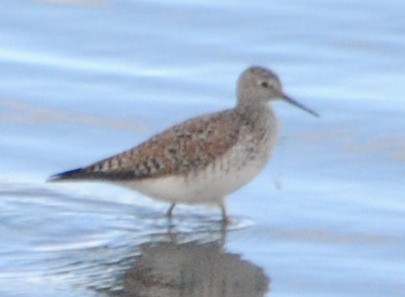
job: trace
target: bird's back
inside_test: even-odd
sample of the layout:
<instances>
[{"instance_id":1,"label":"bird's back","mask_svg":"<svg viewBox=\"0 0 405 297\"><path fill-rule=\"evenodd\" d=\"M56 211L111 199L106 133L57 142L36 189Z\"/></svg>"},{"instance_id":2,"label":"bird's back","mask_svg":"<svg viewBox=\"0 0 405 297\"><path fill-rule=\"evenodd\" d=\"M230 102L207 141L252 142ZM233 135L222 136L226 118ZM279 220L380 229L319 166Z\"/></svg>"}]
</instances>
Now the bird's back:
<instances>
[{"instance_id":1,"label":"bird's back","mask_svg":"<svg viewBox=\"0 0 405 297\"><path fill-rule=\"evenodd\" d=\"M51 177L51 181L70 180L88 180L97 179L115 181L154 178L175 174L183 175L203 168L228 151L237 141L239 136L241 118L233 109L201 116L188 120L162 132L133 148L85 167L64 172Z\"/></svg>"}]
</instances>

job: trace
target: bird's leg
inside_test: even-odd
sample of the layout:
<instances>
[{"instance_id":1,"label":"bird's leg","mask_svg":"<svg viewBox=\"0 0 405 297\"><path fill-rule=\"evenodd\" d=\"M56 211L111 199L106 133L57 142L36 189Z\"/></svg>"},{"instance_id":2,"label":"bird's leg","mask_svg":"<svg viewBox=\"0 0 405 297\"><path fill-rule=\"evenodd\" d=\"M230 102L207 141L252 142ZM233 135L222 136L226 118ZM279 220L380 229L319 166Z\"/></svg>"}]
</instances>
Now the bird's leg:
<instances>
[{"instance_id":1,"label":"bird's leg","mask_svg":"<svg viewBox=\"0 0 405 297\"><path fill-rule=\"evenodd\" d=\"M172 217L173 209L175 208L176 204L177 203L172 203L169 208L166 214L169 219L173 218Z\"/></svg>"},{"instance_id":2,"label":"bird's leg","mask_svg":"<svg viewBox=\"0 0 405 297\"><path fill-rule=\"evenodd\" d=\"M230 223L230 219L229 221L226 211L226 208L224 204L225 203L220 203L222 204L219 204L221 210L222 218L222 224L225 226L229 224Z\"/></svg>"}]
</instances>

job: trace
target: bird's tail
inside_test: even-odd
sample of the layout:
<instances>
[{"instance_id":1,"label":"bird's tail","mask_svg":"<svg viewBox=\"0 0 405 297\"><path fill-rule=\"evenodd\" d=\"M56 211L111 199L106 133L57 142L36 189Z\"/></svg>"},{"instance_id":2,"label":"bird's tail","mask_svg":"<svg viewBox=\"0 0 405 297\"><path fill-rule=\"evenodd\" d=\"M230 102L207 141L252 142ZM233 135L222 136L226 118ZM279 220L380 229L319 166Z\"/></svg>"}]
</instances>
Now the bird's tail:
<instances>
[{"instance_id":1,"label":"bird's tail","mask_svg":"<svg viewBox=\"0 0 405 297\"><path fill-rule=\"evenodd\" d=\"M68 181L69 180L81 179L85 177L85 171L83 168L79 168L77 169L71 170L56 174L49 177L47 181L50 182Z\"/></svg>"}]
</instances>

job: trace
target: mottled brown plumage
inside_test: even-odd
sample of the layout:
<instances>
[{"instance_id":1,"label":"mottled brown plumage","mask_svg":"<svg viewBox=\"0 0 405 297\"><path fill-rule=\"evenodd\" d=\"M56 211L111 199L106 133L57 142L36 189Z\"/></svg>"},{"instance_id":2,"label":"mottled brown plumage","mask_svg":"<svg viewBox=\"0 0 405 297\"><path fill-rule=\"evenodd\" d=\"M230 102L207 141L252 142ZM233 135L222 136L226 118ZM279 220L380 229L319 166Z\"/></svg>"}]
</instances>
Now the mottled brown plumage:
<instances>
[{"instance_id":1,"label":"mottled brown plumage","mask_svg":"<svg viewBox=\"0 0 405 297\"><path fill-rule=\"evenodd\" d=\"M135 179L154 178L172 174L176 171L176 174L185 175L193 171L199 170L207 166L208 164L224 154L234 145L237 140L239 132L238 126L232 123L242 120L233 112L229 111L225 111L208 116L204 116L192 119L168 129L146 141L135 148L91 165L85 169L86 174L91 178L94 173L104 173L99 177L109 178L114 179L115 176L119 176L124 179ZM230 119L230 121L224 121L224 117Z\"/></svg>"}]
</instances>

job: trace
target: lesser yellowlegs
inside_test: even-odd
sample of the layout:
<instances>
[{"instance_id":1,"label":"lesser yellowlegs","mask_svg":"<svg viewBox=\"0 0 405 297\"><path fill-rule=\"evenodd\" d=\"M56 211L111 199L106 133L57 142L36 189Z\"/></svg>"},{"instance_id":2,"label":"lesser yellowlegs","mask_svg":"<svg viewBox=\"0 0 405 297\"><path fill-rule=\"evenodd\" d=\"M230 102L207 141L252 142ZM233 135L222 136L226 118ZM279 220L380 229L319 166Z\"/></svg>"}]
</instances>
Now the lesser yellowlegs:
<instances>
[{"instance_id":1,"label":"lesser yellowlegs","mask_svg":"<svg viewBox=\"0 0 405 297\"><path fill-rule=\"evenodd\" d=\"M221 208L223 221L227 220L225 204L225 197L247 183L261 171L269 158L277 137L278 125L275 115L267 103L271 100L280 99L290 103L316 116L318 114L287 96L283 91L281 83L276 74L270 70L259 66L248 67L240 76L237 85L237 105L233 108L192 118L165 130L134 148L84 167L60 173L51 177L50 181L89 180L110 182L129 187L153 198L171 203L167 214L170 218L176 203L195 204L216 204Z\"/></svg>"}]
</instances>

